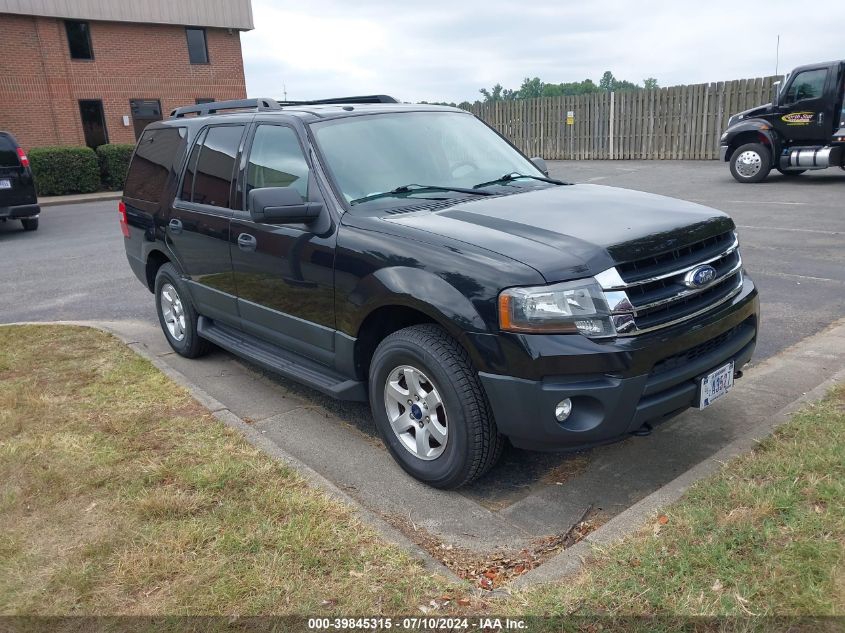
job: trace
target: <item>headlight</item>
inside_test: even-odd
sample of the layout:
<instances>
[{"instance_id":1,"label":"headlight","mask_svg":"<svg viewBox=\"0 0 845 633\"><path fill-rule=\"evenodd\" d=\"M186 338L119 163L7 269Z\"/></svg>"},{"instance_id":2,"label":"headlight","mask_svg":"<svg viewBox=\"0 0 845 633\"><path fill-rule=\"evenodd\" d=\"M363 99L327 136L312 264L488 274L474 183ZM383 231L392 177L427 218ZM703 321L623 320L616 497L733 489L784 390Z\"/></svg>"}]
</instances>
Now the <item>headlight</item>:
<instances>
[{"instance_id":1,"label":"headlight","mask_svg":"<svg viewBox=\"0 0 845 633\"><path fill-rule=\"evenodd\" d=\"M503 291L499 296L499 314L500 328L506 331L530 333L580 333L590 337L603 337L616 335L610 317L610 312L601 289L594 279L588 279L536 287L511 288Z\"/></svg>"}]
</instances>

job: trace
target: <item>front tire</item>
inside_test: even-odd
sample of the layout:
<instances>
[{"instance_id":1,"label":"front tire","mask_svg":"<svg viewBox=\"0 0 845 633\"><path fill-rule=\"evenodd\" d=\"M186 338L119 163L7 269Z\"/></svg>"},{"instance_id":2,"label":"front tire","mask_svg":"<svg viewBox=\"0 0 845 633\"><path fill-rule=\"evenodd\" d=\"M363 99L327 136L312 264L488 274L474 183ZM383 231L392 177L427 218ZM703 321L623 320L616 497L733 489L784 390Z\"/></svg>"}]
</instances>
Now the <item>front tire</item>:
<instances>
[{"instance_id":1,"label":"front tire","mask_svg":"<svg viewBox=\"0 0 845 633\"><path fill-rule=\"evenodd\" d=\"M757 183L763 181L771 171L771 154L768 148L760 143L750 143L739 147L732 153L730 161L730 172L739 183Z\"/></svg>"},{"instance_id":2,"label":"front tire","mask_svg":"<svg viewBox=\"0 0 845 633\"><path fill-rule=\"evenodd\" d=\"M39 224L39 218L28 218L20 220L25 231L37 231Z\"/></svg>"},{"instance_id":3,"label":"front tire","mask_svg":"<svg viewBox=\"0 0 845 633\"><path fill-rule=\"evenodd\" d=\"M176 268L171 263L165 263L159 269L156 276L154 289L156 300L156 307L161 327L172 349L183 357L196 358L206 354L210 348L210 343L199 337L197 330L198 315L191 302L189 293Z\"/></svg>"},{"instance_id":4,"label":"front tire","mask_svg":"<svg viewBox=\"0 0 845 633\"><path fill-rule=\"evenodd\" d=\"M498 432L481 385L467 353L445 330L435 325L417 325L395 332L382 341L373 355L369 376L369 396L374 419L385 444L398 464L413 477L436 488L447 489L456 488L480 477L492 467L501 455L504 439Z\"/></svg>"}]
</instances>

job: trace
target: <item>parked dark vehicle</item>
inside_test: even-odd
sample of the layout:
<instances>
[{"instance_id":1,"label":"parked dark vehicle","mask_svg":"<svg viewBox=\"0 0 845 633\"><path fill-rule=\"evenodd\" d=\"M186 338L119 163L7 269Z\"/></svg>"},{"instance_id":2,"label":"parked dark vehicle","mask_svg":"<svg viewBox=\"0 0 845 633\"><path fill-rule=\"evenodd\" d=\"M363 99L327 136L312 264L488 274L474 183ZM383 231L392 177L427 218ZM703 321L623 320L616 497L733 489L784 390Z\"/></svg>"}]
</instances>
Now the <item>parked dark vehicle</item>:
<instances>
[{"instance_id":1,"label":"parked dark vehicle","mask_svg":"<svg viewBox=\"0 0 845 633\"><path fill-rule=\"evenodd\" d=\"M845 60L812 64L796 68L788 75L783 86L777 81L773 87L773 102L733 115L729 120L728 127L721 137L721 160L730 162L730 171L737 181L745 183L762 182L774 167L786 177L797 176L807 171L836 167L845 168Z\"/></svg>"},{"instance_id":2,"label":"parked dark vehicle","mask_svg":"<svg viewBox=\"0 0 845 633\"><path fill-rule=\"evenodd\" d=\"M37 199L32 171L27 157L24 151L13 136L9 133L0 131L0 221L15 220L20 220L25 230L34 231L38 229L40 210Z\"/></svg>"},{"instance_id":3,"label":"parked dark vehicle","mask_svg":"<svg viewBox=\"0 0 845 633\"><path fill-rule=\"evenodd\" d=\"M147 126L131 163L120 212L128 260L136 275L154 294L163 331L173 349L185 357L199 357L211 343L334 397L369 401L379 430L395 460L412 476L439 488L457 487L485 473L498 458L506 437L516 446L541 450L566 450L620 439L693 406L704 407L725 394L756 345L759 303L756 288L743 270L734 224L724 213L694 204L634 191L591 185L570 185L548 177L542 159L530 160L473 115L455 108L391 103L385 96L284 104L266 98L178 108L169 120Z\"/></svg>"}]
</instances>

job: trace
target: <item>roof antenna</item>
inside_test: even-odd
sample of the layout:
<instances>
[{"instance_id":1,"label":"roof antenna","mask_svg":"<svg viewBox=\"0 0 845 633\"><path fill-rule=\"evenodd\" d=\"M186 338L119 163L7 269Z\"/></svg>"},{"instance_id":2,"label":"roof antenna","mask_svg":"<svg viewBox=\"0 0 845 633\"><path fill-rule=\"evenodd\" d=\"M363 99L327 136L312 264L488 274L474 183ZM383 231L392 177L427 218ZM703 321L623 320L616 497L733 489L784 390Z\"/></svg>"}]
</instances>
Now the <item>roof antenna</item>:
<instances>
[{"instance_id":1,"label":"roof antenna","mask_svg":"<svg viewBox=\"0 0 845 633\"><path fill-rule=\"evenodd\" d=\"M775 76L779 75L778 74L779 64L779 52L780 34L777 35L776 57L776 61Z\"/></svg>"},{"instance_id":2,"label":"roof antenna","mask_svg":"<svg viewBox=\"0 0 845 633\"><path fill-rule=\"evenodd\" d=\"M283 101L285 101L286 103L287 99L286 85L283 81Z\"/></svg>"}]
</instances>

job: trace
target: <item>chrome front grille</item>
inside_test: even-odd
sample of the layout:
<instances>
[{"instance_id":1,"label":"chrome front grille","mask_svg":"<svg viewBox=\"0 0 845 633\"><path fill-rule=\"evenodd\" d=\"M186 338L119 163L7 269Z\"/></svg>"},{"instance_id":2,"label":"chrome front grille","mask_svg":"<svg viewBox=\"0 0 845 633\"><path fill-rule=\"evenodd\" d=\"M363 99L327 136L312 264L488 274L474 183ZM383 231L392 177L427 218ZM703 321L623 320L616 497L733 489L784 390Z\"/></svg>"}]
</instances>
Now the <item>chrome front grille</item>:
<instances>
[{"instance_id":1,"label":"chrome front grille","mask_svg":"<svg viewBox=\"0 0 845 633\"><path fill-rule=\"evenodd\" d=\"M738 293L742 286L742 262L735 233L730 231L687 246L634 262L624 263L601 273L595 277L603 289L618 336L632 336L676 324L700 315L727 301ZM713 277L699 284L703 276Z\"/></svg>"}]
</instances>

